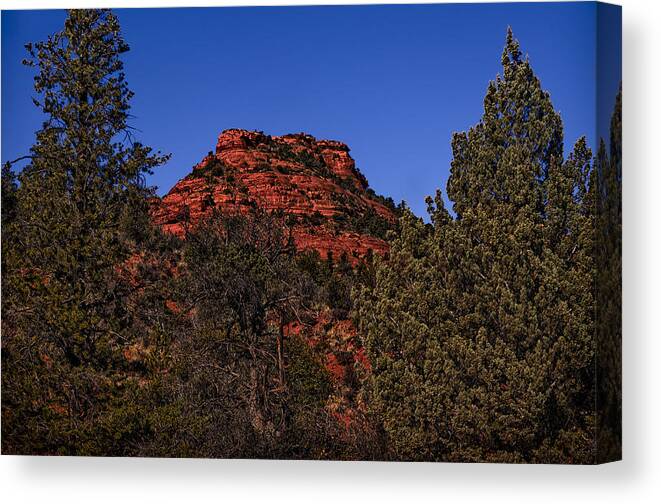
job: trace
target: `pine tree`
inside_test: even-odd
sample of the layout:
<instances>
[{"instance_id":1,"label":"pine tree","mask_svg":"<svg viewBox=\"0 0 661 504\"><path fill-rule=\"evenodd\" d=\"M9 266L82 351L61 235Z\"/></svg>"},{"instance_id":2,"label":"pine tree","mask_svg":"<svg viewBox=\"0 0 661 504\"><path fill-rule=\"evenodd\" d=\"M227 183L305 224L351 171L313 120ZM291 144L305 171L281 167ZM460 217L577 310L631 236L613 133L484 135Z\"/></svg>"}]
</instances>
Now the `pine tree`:
<instances>
[{"instance_id":1,"label":"pine tree","mask_svg":"<svg viewBox=\"0 0 661 504\"><path fill-rule=\"evenodd\" d=\"M375 410L381 415L393 457L416 460L588 462L594 461L594 420L592 399L594 389L592 219L587 186L591 155L584 139L578 141L571 156L563 162L562 121L509 29L502 58L503 74L488 86L481 121L467 132L455 134L448 197L453 202L454 218L445 210L440 193L428 201L432 230L409 212L401 221L401 232L393 244L388 264L379 264L375 291L362 291L357 300L360 325L373 366L372 397Z\"/></svg>"},{"instance_id":2,"label":"pine tree","mask_svg":"<svg viewBox=\"0 0 661 504\"><path fill-rule=\"evenodd\" d=\"M30 163L20 172L16 200L16 213L11 231L15 239L3 254L7 258L3 301L3 377L3 451L29 453L112 453L113 440L132 425L110 406L116 400L126 378L126 360L121 352L135 339L128 300L132 284L120 274L121 267L136 250L136 242L145 231L147 197L152 192L145 185L145 176L168 158L135 141L128 120L131 95L124 76L121 55L130 49L122 37L117 19L109 10L70 10L62 30L42 42L26 45L30 57L24 63L37 69L34 102L47 116L27 159Z\"/></svg>"}]
</instances>

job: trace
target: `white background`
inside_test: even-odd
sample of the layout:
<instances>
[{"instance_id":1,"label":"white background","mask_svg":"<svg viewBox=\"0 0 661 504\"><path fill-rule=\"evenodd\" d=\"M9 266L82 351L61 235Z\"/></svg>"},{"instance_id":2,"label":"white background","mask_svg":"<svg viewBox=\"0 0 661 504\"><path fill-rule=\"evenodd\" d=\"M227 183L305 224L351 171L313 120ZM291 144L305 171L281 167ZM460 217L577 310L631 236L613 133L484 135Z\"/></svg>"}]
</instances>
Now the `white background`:
<instances>
[{"instance_id":1,"label":"white background","mask_svg":"<svg viewBox=\"0 0 661 504\"><path fill-rule=\"evenodd\" d=\"M660 240L661 167L658 154L661 148L660 106L661 16L660 1L623 0L624 96L624 462L592 467L376 463L136 459L0 457L0 501L7 503L22 502L72 503L85 502L122 504L126 502L279 502L343 503L348 502L476 502L493 504L503 502L563 503L597 501L604 503L661 502L661 425L660 404L661 335L659 317L661 311ZM127 7L341 3L327 0L289 1L198 1L188 4L182 0L111 0L102 6ZM99 7L100 1L23 1L1 0L1 8ZM389 3L364 1L359 3Z\"/></svg>"}]
</instances>

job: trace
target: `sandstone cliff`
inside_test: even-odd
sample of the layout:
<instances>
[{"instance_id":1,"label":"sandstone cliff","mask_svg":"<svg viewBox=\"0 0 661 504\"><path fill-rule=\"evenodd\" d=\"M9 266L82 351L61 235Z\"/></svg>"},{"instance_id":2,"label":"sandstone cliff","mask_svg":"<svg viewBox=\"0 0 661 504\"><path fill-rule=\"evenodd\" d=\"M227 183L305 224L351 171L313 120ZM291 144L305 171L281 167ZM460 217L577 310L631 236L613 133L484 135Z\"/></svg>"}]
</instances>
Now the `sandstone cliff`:
<instances>
[{"instance_id":1,"label":"sandstone cliff","mask_svg":"<svg viewBox=\"0 0 661 504\"><path fill-rule=\"evenodd\" d=\"M193 225L210 214L215 207L223 212L248 214L256 209L283 212L292 226L294 243L299 250L317 250L324 259L331 253L336 259L346 254L348 260L354 264L371 251L380 254L387 254L388 246L384 240L385 232L395 221L393 202L376 195L368 186L367 180L357 168L346 144L329 140L318 140L307 134L291 134L278 137L245 130L231 129L225 131L219 136L215 152L211 152L163 197L155 203L152 209L152 220L166 231L183 236L185 222Z\"/></svg>"}]
</instances>

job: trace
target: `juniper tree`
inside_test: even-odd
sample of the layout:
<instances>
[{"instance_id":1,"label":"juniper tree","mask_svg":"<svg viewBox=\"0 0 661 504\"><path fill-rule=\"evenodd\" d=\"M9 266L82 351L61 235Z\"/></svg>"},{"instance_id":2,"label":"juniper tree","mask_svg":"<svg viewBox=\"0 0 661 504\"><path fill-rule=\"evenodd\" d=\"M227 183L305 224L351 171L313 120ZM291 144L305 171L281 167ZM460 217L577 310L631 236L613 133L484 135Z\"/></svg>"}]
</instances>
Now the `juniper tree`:
<instances>
[{"instance_id":1,"label":"juniper tree","mask_svg":"<svg viewBox=\"0 0 661 504\"><path fill-rule=\"evenodd\" d=\"M24 63L36 69L34 102L46 117L28 156L29 163L20 171L11 244L3 252L6 269L3 273L3 340L3 451L29 453L108 453L113 440L125 426L110 427L107 422L123 422L118 412L109 408L127 376L122 352L133 340L131 314L127 300L131 290L130 282L119 274L122 265L135 250L134 245L145 228L148 190L144 177L167 159L134 140L128 121L131 93L125 80L121 55L129 49L121 34L117 18L108 10L69 10L63 30L49 37L46 41L26 45L30 57ZM108 435L110 445L101 447Z\"/></svg>"},{"instance_id":2,"label":"juniper tree","mask_svg":"<svg viewBox=\"0 0 661 504\"><path fill-rule=\"evenodd\" d=\"M622 425L622 381L621 372L622 366L621 347L622 325L622 134L621 126L622 116L622 91L620 87L615 103L610 126L610 142L608 153L603 139L596 157L593 177L596 196L595 227L596 233L595 242L597 321L597 383L598 457L601 462L621 459Z\"/></svg>"},{"instance_id":3,"label":"juniper tree","mask_svg":"<svg viewBox=\"0 0 661 504\"><path fill-rule=\"evenodd\" d=\"M448 214L439 191L434 200L428 199L431 228L409 212L401 219L401 231L392 246L389 262L378 266L375 290L358 294L358 319L373 367L371 391L374 408L381 416L393 457L416 460L589 462L594 460L594 391L592 218L588 187L591 153L581 138L567 160L563 160L562 121L509 29L502 59L503 73L488 85L481 121L467 132L455 134L452 141L453 157L447 191L456 217Z\"/></svg>"}]
</instances>

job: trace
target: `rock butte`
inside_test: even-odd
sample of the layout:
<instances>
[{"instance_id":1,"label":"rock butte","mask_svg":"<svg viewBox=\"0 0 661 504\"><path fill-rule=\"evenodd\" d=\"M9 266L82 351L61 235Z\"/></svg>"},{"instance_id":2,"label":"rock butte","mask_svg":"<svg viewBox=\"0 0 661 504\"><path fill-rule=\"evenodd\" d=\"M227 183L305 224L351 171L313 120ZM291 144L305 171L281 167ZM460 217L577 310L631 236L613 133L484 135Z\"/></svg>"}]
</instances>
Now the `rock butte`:
<instances>
[{"instance_id":1,"label":"rock butte","mask_svg":"<svg viewBox=\"0 0 661 504\"><path fill-rule=\"evenodd\" d=\"M384 204L385 200L377 196L369 189L367 180L357 168L346 144L337 141L319 140L304 133L279 136L270 136L260 132L237 129L229 129L220 134L215 150L194 167L192 173L181 180L161 199L154 201L151 212L153 222L167 232L184 236L183 216L187 214L192 226L209 215L215 206L223 212L248 214L258 208L268 211L280 211L294 221L292 234L297 250L317 250L324 259L331 253L336 260L344 254L353 265L371 251L383 255L389 250L386 242L356 227L356 219L367 214L392 223L396 218L391 207Z\"/></svg>"},{"instance_id":2,"label":"rock butte","mask_svg":"<svg viewBox=\"0 0 661 504\"><path fill-rule=\"evenodd\" d=\"M340 259L345 253L349 262L355 265L370 252L385 255L389 249L387 242L369 232L369 226L365 226L365 216L393 225L396 219L392 204L369 189L367 180L357 168L346 144L330 140L319 140L307 134L291 134L278 137L240 129L228 129L219 135L215 151L206 156L162 198L153 199L151 210L152 221L165 231L184 237L186 220L193 226L210 215L215 207L226 214L249 214L257 209L282 212L292 224L292 237L298 250L316 250L324 260L331 252L334 259ZM370 369L369 363L356 337L356 330L350 320L337 320L328 309L315 315L312 325L290 324L284 329L287 335L302 334L313 348L325 337L335 341L335 350L322 353L322 359L331 376L344 392L350 389L355 369ZM347 423L352 409L345 407L342 413L337 412L338 418Z\"/></svg>"}]
</instances>

